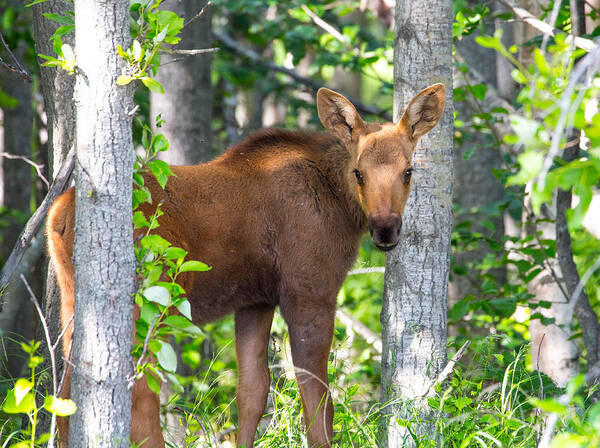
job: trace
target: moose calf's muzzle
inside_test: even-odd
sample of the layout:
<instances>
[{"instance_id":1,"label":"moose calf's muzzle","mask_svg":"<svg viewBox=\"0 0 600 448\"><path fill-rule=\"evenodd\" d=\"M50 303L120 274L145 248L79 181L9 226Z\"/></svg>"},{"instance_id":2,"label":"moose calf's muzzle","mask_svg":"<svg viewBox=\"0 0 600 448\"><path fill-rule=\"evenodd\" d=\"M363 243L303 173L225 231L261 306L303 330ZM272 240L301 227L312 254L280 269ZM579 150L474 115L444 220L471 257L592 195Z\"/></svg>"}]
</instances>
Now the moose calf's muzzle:
<instances>
[{"instance_id":1,"label":"moose calf's muzzle","mask_svg":"<svg viewBox=\"0 0 600 448\"><path fill-rule=\"evenodd\" d=\"M400 214L396 213L380 213L378 214L371 214L368 218L368 228L373 241L377 248L383 251L387 251L391 250L397 246L399 239L402 226L402 218Z\"/></svg>"}]
</instances>

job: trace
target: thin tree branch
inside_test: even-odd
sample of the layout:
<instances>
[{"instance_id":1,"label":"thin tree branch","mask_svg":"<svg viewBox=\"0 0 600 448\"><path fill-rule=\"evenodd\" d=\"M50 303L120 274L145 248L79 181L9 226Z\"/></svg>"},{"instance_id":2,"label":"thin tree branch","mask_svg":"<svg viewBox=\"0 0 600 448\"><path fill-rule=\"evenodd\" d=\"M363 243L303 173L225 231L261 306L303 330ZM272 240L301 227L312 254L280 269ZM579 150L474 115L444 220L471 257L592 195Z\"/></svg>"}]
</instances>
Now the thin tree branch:
<instances>
[{"instance_id":1,"label":"thin tree branch","mask_svg":"<svg viewBox=\"0 0 600 448\"><path fill-rule=\"evenodd\" d=\"M355 333L359 335L380 354L382 353L382 342L381 338L367 327L361 322L352 316L341 309L337 309L336 313L336 317L345 325L352 328Z\"/></svg>"},{"instance_id":2,"label":"thin tree branch","mask_svg":"<svg viewBox=\"0 0 600 448\"><path fill-rule=\"evenodd\" d=\"M312 19L314 23L325 31L330 34L339 41L356 55L357 55L361 52L357 48L353 48L340 32L334 27L330 24L318 16L311 10L305 5L300 6L306 14Z\"/></svg>"},{"instance_id":3,"label":"thin tree branch","mask_svg":"<svg viewBox=\"0 0 600 448\"><path fill-rule=\"evenodd\" d=\"M53 396L56 396L57 390L57 377L56 362L54 350L50 335L49 329L39 303L26 278L22 273L20 277L23 282L38 313L43 329L50 356L53 384ZM56 428L56 414L52 411L50 431L50 437L48 441L48 448L54 448L54 436Z\"/></svg>"},{"instance_id":4,"label":"thin tree branch","mask_svg":"<svg viewBox=\"0 0 600 448\"><path fill-rule=\"evenodd\" d=\"M4 152L0 152L0 157L16 160L22 160L34 167L36 171L39 178L43 181L47 188L50 186L48 181L44 175L43 176L42 170L44 166L43 164L38 164L33 161L27 157Z\"/></svg>"},{"instance_id":5,"label":"thin tree branch","mask_svg":"<svg viewBox=\"0 0 600 448\"><path fill-rule=\"evenodd\" d=\"M214 53L220 50L219 48L206 48L204 49L192 49L188 50L184 49L174 50L170 53L174 54L188 56L192 56L209 53Z\"/></svg>"},{"instance_id":6,"label":"thin tree branch","mask_svg":"<svg viewBox=\"0 0 600 448\"><path fill-rule=\"evenodd\" d=\"M20 63L16 57L10 49L6 43L0 31L0 40L3 46L6 50L14 62L14 66L5 62L0 58L0 64L9 70L16 73L23 79L30 83L33 81L31 76Z\"/></svg>"},{"instance_id":7,"label":"thin tree branch","mask_svg":"<svg viewBox=\"0 0 600 448\"><path fill-rule=\"evenodd\" d=\"M497 1L512 10L515 14L518 17L526 23L544 34L550 36L554 36L561 31L546 23L538 19L530 12L520 7L512 0L499 0ZM567 42L573 39L576 46L590 52L599 46L594 41L577 36L569 35L567 38Z\"/></svg>"},{"instance_id":8,"label":"thin tree branch","mask_svg":"<svg viewBox=\"0 0 600 448\"><path fill-rule=\"evenodd\" d=\"M190 25L192 23L200 18L212 4L209 0L206 5L201 9L199 13L198 13L183 25L182 29L184 29Z\"/></svg>"},{"instance_id":9,"label":"thin tree branch","mask_svg":"<svg viewBox=\"0 0 600 448\"><path fill-rule=\"evenodd\" d=\"M385 273L385 267L370 267L366 268L359 268L352 270L346 275L348 276L375 273Z\"/></svg>"},{"instance_id":10,"label":"thin tree branch","mask_svg":"<svg viewBox=\"0 0 600 448\"><path fill-rule=\"evenodd\" d=\"M460 360L471 343L468 339L460 348L454 356L450 360L446 365L442 371L431 385L426 395L430 392L432 387L433 387L437 384L443 383L446 379L452 372L456 364Z\"/></svg>"},{"instance_id":11,"label":"thin tree branch","mask_svg":"<svg viewBox=\"0 0 600 448\"><path fill-rule=\"evenodd\" d=\"M52 184L46 196L36 211L28 221L9 257L0 272L0 291L6 286L20 262L26 250L30 245L32 239L36 234L43 223L47 213L50 207L58 196L66 190L74 164L75 150L73 146L69 152L62 166Z\"/></svg>"},{"instance_id":12,"label":"thin tree branch","mask_svg":"<svg viewBox=\"0 0 600 448\"><path fill-rule=\"evenodd\" d=\"M264 60L261 55L251 50L245 48L228 35L223 32L217 31L213 31L214 37L230 50L245 57L254 62L258 63L271 70L282 73L299 83L308 87L316 91L325 85L311 78L305 77L290 69L275 64L269 61ZM352 102L359 112L366 114L375 115L383 118L388 121L392 121L391 115L384 111L358 101L352 98L346 97Z\"/></svg>"}]
</instances>

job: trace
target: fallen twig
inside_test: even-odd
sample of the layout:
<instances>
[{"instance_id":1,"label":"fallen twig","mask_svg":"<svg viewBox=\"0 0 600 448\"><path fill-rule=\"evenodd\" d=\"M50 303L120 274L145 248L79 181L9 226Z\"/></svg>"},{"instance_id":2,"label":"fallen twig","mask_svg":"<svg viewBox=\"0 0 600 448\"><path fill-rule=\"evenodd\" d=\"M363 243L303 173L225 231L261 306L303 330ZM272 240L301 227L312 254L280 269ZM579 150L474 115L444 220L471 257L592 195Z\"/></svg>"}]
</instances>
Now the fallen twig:
<instances>
[{"instance_id":1,"label":"fallen twig","mask_svg":"<svg viewBox=\"0 0 600 448\"><path fill-rule=\"evenodd\" d=\"M320 88L325 86L321 83L311 78L300 75L296 71L280 66L269 61L264 60L261 55L253 51L242 46L231 37L223 32L217 31L213 31L214 37L222 43L226 47L232 51L262 65L271 70L282 73L296 81L316 91ZM383 118L388 121L392 121L391 115L385 111L363 103L352 98L347 97L354 105L359 112L366 114L375 115Z\"/></svg>"}]
</instances>

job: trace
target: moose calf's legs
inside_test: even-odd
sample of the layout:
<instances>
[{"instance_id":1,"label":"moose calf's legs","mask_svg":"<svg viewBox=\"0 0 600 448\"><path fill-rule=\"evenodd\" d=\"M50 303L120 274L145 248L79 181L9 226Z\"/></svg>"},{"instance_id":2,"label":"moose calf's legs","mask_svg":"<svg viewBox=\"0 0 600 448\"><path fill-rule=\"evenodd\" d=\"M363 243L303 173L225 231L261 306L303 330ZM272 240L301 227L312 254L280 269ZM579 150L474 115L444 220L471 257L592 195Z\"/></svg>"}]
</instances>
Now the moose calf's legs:
<instances>
[{"instance_id":1,"label":"moose calf's legs","mask_svg":"<svg viewBox=\"0 0 600 448\"><path fill-rule=\"evenodd\" d=\"M259 421L265 410L270 382L270 378L268 366L268 345L274 310L272 306L257 306L238 310L235 314L235 335L238 372L237 404L239 412L238 433L237 445L252 448L255 435Z\"/></svg>"},{"instance_id":2,"label":"moose calf's legs","mask_svg":"<svg viewBox=\"0 0 600 448\"><path fill-rule=\"evenodd\" d=\"M335 311L333 305L331 309L314 309L312 315L299 315L298 311L292 316L283 315L288 324L292 356L296 371L296 375L302 399L304 412L304 418L307 429L308 444L311 448L330 447L333 434L333 408L328 386L327 365L332 341Z\"/></svg>"}]
</instances>

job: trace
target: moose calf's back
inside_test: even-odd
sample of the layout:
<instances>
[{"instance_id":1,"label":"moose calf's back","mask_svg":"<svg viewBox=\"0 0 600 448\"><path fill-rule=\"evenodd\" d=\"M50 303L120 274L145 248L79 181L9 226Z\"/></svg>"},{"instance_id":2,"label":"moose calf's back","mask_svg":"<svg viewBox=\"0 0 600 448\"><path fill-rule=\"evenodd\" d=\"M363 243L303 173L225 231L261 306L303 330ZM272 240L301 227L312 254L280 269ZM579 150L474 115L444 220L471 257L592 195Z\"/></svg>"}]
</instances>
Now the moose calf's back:
<instances>
[{"instance_id":1,"label":"moose calf's back","mask_svg":"<svg viewBox=\"0 0 600 448\"><path fill-rule=\"evenodd\" d=\"M353 261L364 220L358 206L345 197L342 186L336 185L335 172L341 181L345 163L335 139L323 134L268 130L247 139L213 162L204 165L172 167L175 177L171 177L163 191L150 176L145 177L153 198L153 205L146 204L141 208L148 216L159 201L163 202L158 233L174 244L187 250L191 259L200 260L213 267L209 274L188 274L181 281L190 299L194 321L200 323L216 319L241 307L258 304L279 305L288 293L298 288L309 288L319 297L328 297L340 287L346 271Z\"/></svg>"}]
</instances>

